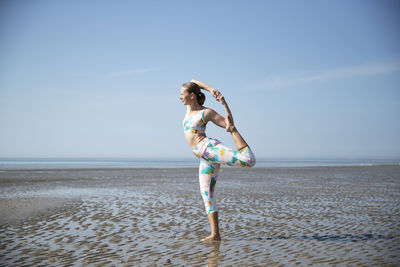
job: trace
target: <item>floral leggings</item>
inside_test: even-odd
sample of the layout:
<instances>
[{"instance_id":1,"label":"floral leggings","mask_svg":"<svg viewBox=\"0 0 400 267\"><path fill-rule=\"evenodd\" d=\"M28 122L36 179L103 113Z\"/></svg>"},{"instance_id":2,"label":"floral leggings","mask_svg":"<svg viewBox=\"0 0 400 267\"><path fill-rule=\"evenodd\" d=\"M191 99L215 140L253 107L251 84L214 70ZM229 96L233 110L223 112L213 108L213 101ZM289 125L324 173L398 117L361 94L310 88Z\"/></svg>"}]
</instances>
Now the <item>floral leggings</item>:
<instances>
[{"instance_id":1,"label":"floral leggings","mask_svg":"<svg viewBox=\"0 0 400 267\"><path fill-rule=\"evenodd\" d=\"M215 187L219 169L221 164L232 166L245 167L253 167L256 161L254 155L249 146L247 146L239 150L234 150L223 145L218 140L206 137L198 144L193 151L196 156L200 158L199 176L200 188L201 193L207 214L218 211L217 210L215 198Z\"/></svg>"}]
</instances>

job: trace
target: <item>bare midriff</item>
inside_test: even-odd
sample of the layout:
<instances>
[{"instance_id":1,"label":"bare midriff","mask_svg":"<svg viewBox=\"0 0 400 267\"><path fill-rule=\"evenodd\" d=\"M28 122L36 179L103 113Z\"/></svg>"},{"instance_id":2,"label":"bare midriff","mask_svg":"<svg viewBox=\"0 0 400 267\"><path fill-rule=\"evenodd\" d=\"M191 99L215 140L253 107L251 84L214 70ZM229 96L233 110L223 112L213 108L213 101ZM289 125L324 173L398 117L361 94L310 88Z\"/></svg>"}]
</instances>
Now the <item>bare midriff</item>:
<instances>
[{"instance_id":1,"label":"bare midriff","mask_svg":"<svg viewBox=\"0 0 400 267\"><path fill-rule=\"evenodd\" d=\"M193 150L200 142L201 141L206 137L205 133L188 133L190 134L185 134L185 138L192 149Z\"/></svg>"}]
</instances>

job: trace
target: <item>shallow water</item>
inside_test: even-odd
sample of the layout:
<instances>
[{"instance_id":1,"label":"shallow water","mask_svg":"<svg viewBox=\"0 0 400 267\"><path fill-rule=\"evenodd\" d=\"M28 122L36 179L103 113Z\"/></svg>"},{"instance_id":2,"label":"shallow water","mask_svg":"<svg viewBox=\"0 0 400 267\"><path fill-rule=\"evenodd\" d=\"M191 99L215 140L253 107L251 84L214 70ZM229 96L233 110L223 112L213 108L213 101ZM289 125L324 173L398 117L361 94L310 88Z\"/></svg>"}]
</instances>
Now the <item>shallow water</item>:
<instances>
[{"instance_id":1,"label":"shallow water","mask_svg":"<svg viewBox=\"0 0 400 267\"><path fill-rule=\"evenodd\" d=\"M216 194L218 204L222 242L206 243L198 241L209 234L209 227L199 191L196 168L171 169L61 170L9 171L0 173L0 200L17 200L23 198L60 198L74 200L64 206L43 214L0 226L0 262L5 266L29 265L78 266L205 266L239 266L335 265L394 266L400 261L400 166L381 166L377 167L326 167L241 169L233 168L223 168L217 181Z\"/></svg>"}]
</instances>

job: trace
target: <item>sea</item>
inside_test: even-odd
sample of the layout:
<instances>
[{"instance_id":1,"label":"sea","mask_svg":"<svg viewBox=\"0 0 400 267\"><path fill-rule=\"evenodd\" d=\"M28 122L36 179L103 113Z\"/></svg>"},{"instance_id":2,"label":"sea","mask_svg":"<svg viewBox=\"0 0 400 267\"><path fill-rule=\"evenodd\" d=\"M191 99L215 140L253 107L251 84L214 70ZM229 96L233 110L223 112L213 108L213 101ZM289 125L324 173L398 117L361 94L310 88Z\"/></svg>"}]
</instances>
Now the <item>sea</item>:
<instances>
[{"instance_id":1,"label":"sea","mask_svg":"<svg viewBox=\"0 0 400 267\"><path fill-rule=\"evenodd\" d=\"M191 158L0 158L0 170L56 169L88 169L119 168L194 168L198 167L198 160ZM271 159L261 158L257 160L255 168L264 167L318 167L341 166L369 166L392 165L400 165L400 159Z\"/></svg>"}]
</instances>

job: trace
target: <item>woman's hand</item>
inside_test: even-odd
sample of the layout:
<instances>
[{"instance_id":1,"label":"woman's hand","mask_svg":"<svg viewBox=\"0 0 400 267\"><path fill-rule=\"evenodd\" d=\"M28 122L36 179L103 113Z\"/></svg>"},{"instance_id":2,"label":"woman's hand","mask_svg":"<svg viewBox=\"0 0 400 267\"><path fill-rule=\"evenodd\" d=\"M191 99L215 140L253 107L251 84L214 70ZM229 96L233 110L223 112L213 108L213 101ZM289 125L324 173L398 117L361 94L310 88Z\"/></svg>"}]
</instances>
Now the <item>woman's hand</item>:
<instances>
[{"instance_id":1,"label":"woman's hand","mask_svg":"<svg viewBox=\"0 0 400 267\"><path fill-rule=\"evenodd\" d=\"M220 95L222 94L216 89L212 88L211 87L209 91L211 95L215 98L216 98Z\"/></svg>"},{"instance_id":2,"label":"woman's hand","mask_svg":"<svg viewBox=\"0 0 400 267\"><path fill-rule=\"evenodd\" d=\"M225 122L226 126L225 128L226 132L231 132L235 131L235 128L233 119L231 115L229 114L227 114L225 118Z\"/></svg>"},{"instance_id":3,"label":"woman's hand","mask_svg":"<svg viewBox=\"0 0 400 267\"><path fill-rule=\"evenodd\" d=\"M225 104L225 100L223 94L222 96L221 92L216 89L212 88L210 91L211 94L216 100L217 101L224 105Z\"/></svg>"},{"instance_id":4,"label":"woman's hand","mask_svg":"<svg viewBox=\"0 0 400 267\"><path fill-rule=\"evenodd\" d=\"M198 80L192 79L191 82L198 84L200 88L205 90L209 92L216 100L217 101L224 105L226 104L225 100L220 91L211 87L208 85Z\"/></svg>"},{"instance_id":5,"label":"woman's hand","mask_svg":"<svg viewBox=\"0 0 400 267\"><path fill-rule=\"evenodd\" d=\"M226 105L226 100L225 102L224 95L223 97L221 93L220 95L216 97L216 100L222 104L222 105Z\"/></svg>"}]
</instances>

